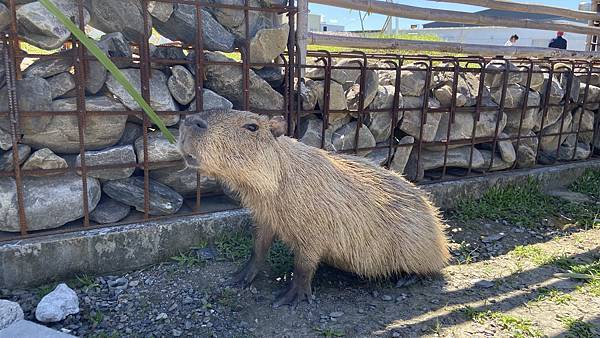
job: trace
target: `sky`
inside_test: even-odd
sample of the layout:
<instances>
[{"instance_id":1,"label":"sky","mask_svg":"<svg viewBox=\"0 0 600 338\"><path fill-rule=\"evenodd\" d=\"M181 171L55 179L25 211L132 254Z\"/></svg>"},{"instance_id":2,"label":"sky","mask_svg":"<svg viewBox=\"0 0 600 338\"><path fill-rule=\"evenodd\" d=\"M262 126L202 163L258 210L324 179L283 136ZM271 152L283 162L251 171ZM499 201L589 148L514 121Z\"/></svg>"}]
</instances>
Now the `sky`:
<instances>
[{"instance_id":1,"label":"sky","mask_svg":"<svg viewBox=\"0 0 600 338\"><path fill-rule=\"evenodd\" d=\"M358 11L351 11L346 9L316 4L309 4L309 9L311 13L320 14L324 17L326 23L344 25L346 30L360 30L361 28ZM422 0L392 0L396 3L426 8L444 9L468 12L475 12L486 8L458 4L437 2ZM515 0L524 3L539 3L559 7L577 9L581 0ZM370 30L381 29L387 16L376 14L370 14L365 20L365 29ZM400 29L409 29L411 24L422 24L426 21L400 18Z\"/></svg>"}]
</instances>

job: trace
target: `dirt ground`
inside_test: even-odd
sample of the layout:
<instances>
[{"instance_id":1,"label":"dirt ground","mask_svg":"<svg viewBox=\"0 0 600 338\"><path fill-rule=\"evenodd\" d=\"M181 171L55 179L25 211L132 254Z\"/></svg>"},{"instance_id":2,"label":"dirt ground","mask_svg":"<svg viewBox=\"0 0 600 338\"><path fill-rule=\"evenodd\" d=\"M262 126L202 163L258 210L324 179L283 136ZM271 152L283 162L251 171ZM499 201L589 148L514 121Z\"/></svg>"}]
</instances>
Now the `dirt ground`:
<instances>
[{"instance_id":1,"label":"dirt ground","mask_svg":"<svg viewBox=\"0 0 600 338\"><path fill-rule=\"evenodd\" d=\"M370 337L540 337L545 336L600 337L600 213L600 200L592 192L586 210L592 212L591 226L584 226L577 220L553 211L543 216L546 206L542 205L533 226L513 223L515 217L466 219L459 213L446 213L454 260L443 272L443 276L398 289L392 281L370 281L327 267L320 268L313 283L314 300L312 304L302 303L297 307L271 308L271 302L287 283L289 260L284 251L276 247L270 259L271 263L248 290L228 286L229 277L239 266L250 244L247 239L230 241L183 253L169 262L116 276L89 277L81 276L70 284L79 294L81 312L51 327L79 336L94 337ZM34 290L2 290L1 297L20 302L29 319L33 320L35 307L41 296L51 290L52 285ZM555 198L552 203L564 203Z\"/></svg>"}]
</instances>

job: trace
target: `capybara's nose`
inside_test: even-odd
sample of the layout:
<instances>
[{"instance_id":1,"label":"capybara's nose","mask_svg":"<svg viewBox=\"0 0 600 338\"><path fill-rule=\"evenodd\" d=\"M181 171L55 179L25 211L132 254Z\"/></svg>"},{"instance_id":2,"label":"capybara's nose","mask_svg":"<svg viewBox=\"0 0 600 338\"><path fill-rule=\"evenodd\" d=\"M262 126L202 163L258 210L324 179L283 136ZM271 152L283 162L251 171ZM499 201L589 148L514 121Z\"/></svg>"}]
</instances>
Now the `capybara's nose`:
<instances>
[{"instance_id":1,"label":"capybara's nose","mask_svg":"<svg viewBox=\"0 0 600 338\"><path fill-rule=\"evenodd\" d=\"M208 126L206 121L198 117L194 117L190 116L185 119L185 125L202 130L206 129Z\"/></svg>"}]
</instances>

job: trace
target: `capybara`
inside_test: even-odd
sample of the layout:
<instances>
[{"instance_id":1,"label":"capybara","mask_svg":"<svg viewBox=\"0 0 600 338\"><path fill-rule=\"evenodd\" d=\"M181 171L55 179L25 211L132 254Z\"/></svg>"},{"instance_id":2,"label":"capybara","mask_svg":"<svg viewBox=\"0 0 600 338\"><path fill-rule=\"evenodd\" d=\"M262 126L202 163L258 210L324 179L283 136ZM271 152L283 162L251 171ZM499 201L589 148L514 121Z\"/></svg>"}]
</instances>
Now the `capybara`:
<instances>
[{"instance_id":1,"label":"capybara","mask_svg":"<svg viewBox=\"0 0 600 338\"><path fill-rule=\"evenodd\" d=\"M178 147L188 165L198 169L202 174L214 177L238 195L243 206L251 210L255 224L253 252L250 259L236 275L235 280L245 285L250 284L258 274L275 237L280 239L294 252L294 269L291 284L275 301L274 306L294 304L306 298L310 303L312 278L320 262L369 278L400 276L419 276L435 274L447 264L449 253L441 219L438 210L428 199L427 194L395 172L378 167L366 160L354 156L334 154L304 144L283 135L286 129L285 120L281 117L270 118L245 111L229 110L211 110L187 116L180 126Z\"/></svg>"}]
</instances>

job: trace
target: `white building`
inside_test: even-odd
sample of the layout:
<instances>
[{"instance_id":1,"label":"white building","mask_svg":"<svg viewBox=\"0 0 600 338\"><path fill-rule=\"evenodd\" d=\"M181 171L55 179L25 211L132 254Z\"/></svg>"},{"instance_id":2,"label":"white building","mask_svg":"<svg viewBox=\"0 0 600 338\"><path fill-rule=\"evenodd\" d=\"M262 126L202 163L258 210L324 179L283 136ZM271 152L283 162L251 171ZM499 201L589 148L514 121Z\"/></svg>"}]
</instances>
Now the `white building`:
<instances>
[{"instance_id":1,"label":"white building","mask_svg":"<svg viewBox=\"0 0 600 338\"><path fill-rule=\"evenodd\" d=\"M326 23L322 15L310 13L308 15L308 31L335 32L341 32L345 30L345 28L343 25L339 25L328 23Z\"/></svg>"},{"instance_id":2,"label":"white building","mask_svg":"<svg viewBox=\"0 0 600 338\"><path fill-rule=\"evenodd\" d=\"M397 33L404 34L425 34L436 35L445 41L450 42L491 45L502 45L514 34L518 35L519 39L516 46L539 47L548 47L550 40L556 36L555 32L542 30L519 28L514 28L483 26L441 22L432 22L424 24L421 28L406 30L396 30ZM555 16L513 12L489 9L476 12L480 14L498 17L506 17L514 19L524 19L541 22L566 23L576 23L578 22ZM586 35L571 33L565 33L564 37L568 42L568 49L577 50L585 50L586 46ZM590 9L591 3L583 3L578 6L582 9Z\"/></svg>"}]
</instances>

